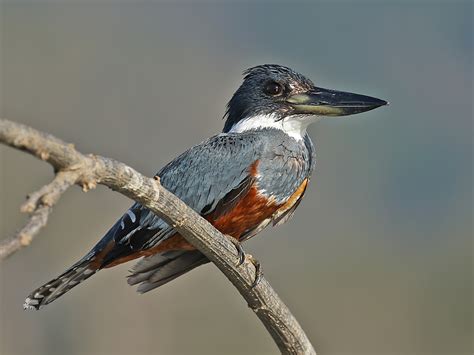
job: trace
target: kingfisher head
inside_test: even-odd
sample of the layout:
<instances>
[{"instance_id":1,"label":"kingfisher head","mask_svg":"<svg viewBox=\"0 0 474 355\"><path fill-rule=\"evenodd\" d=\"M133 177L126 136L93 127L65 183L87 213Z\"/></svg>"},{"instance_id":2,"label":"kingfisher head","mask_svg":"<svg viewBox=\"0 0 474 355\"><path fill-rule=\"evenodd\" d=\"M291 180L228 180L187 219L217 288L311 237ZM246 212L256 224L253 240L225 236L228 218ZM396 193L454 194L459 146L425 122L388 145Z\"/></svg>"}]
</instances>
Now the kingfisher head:
<instances>
[{"instance_id":1,"label":"kingfisher head","mask_svg":"<svg viewBox=\"0 0 474 355\"><path fill-rule=\"evenodd\" d=\"M228 103L225 116L226 120L223 132L242 132L248 130L260 128L275 128L280 129L296 139L302 139L309 124L324 116L345 116L368 111L387 104L387 102L373 97L346 92L326 89L315 86L311 80L287 67L271 64L266 64L250 68L244 72L244 81Z\"/></svg>"}]
</instances>

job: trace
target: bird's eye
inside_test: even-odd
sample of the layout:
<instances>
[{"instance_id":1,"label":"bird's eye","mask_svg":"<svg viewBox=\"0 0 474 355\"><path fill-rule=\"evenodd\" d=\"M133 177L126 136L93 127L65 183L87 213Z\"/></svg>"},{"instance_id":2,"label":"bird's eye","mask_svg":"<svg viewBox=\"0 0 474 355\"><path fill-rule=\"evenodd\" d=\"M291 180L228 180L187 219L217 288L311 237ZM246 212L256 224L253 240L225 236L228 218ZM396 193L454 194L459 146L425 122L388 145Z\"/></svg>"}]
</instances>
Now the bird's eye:
<instances>
[{"instance_id":1,"label":"bird's eye","mask_svg":"<svg viewBox=\"0 0 474 355\"><path fill-rule=\"evenodd\" d=\"M272 81L272 82L267 83L264 89L265 93L269 95L274 96L281 95L283 91L283 86L278 83Z\"/></svg>"}]
</instances>

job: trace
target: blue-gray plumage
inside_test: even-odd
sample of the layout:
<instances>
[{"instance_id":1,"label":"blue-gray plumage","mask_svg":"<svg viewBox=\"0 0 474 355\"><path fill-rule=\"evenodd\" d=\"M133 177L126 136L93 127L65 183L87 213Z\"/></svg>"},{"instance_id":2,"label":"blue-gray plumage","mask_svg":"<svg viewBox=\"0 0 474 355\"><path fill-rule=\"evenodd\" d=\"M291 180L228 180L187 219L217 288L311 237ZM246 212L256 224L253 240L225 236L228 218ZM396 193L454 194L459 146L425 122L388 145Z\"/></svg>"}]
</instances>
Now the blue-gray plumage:
<instances>
[{"instance_id":1,"label":"blue-gray plumage","mask_svg":"<svg viewBox=\"0 0 474 355\"><path fill-rule=\"evenodd\" d=\"M217 229L241 242L252 237L272 222L275 226L288 220L302 199L315 164L314 147L306 131L307 126L321 116L341 116L370 110L387 103L371 97L317 88L310 80L288 68L276 65L263 65L246 70L244 81L229 102L226 113L226 121L223 132L191 148L173 160L157 173L162 185L213 224ZM25 308L38 308L51 302L102 268L110 267L136 258L143 257L133 269L128 280L129 284L140 284L137 291L146 292L163 284L208 261L204 256L178 234L167 223L136 202L112 227L90 252L60 276L32 292L25 302Z\"/></svg>"}]
</instances>

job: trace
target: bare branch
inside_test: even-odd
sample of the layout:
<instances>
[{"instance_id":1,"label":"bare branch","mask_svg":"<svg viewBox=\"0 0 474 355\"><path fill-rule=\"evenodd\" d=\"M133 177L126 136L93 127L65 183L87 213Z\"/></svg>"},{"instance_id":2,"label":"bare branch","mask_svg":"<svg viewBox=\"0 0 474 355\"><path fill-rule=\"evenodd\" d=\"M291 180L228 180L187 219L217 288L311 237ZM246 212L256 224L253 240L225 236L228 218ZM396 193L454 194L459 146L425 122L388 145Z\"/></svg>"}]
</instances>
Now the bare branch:
<instances>
[{"instance_id":1,"label":"bare branch","mask_svg":"<svg viewBox=\"0 0 474 355\"><path fill-rule=\"evenodd\" d=\"M29 245L40 229L44 227L47 223L51 208L47 206L42 206L37 209L32 214L28 221L26 225L18 231L12 237L6 238L0 242L0 260L6 258L20 249Z\"/></svg>"},{"instance_id":2,"label":"bare branch","mask_svg":"<svg viewBox=\"0 0 474 355\"><path fill-rule=\"evenodd\" d=\"M59 199L62 193L64 193L70 186L74 185L79 175L75 172L61 171L56 174L54 179L51 183L47 184L37 191L31 194L27 197L27 201L21 206L21 211L25 213L31 213L38 209L41 206L46 206L51 207L55 205Z\"/></svg>"},{"instance_id":3,"label":"bare branch","mask_svg":"<svg viewBox=\"0 0 474 355\"><path fill-rule=\"evenodd\" d=\"M74 184L77 178L77 173L71 172L59 171L56 175L53 181L27 197L27 201L21 206L21 211L25 213L30 213L30 217L25 226L18 231L11 237L0 241L0 260L4 259L20 249L29 245L33 239L46 224L53 207L57 202L62 194L71 186Z\"/></svg>"},{"instance_id":4,"label":"bare branch","mask_svg":"<svg viewBox=\"0 0 474 355\"><path fill-rule=\"evenodd\" d=\"M32 217L26 226L13 238L6 243L0 244L0 256L8 254L2 250L9 248L8 255L21 248L22 242L28 244L35 233L46 224L48 214L63 192L73 184L78 184L86 191L101 183L144 205L171 225L184 237L214 263L235 286L268 330L282 353L289 354L315 354L315 351L300 325L263 276L257 287L252 287L256 269L248 259L243 265L237 266L238 255L234 246L230 241L197 213L168 191L162 187L158 180L144 176L125 164L105 157L80 154L72 145L27 126L6 120L0 118L0 142L15 148L23 150L51 164L56 172L56 178L52 182L31 195L21 209L32 213ZM26 230L25 237L17 237Z\"/></svg>"}]
</instances>

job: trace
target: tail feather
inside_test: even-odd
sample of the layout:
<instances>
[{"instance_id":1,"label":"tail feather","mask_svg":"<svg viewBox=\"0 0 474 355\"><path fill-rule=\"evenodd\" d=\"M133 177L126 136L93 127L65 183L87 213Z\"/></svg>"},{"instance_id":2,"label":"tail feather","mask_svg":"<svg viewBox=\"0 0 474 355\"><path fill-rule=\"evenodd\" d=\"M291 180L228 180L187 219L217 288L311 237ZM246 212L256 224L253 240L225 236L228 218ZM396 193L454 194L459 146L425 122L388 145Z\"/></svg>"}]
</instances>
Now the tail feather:
<instances>
[{"instance_id":1,"label":"tail feather","mask_svg":"<svg viewBox=\"0 0 474 355\"><path fill-rule=\"evenodd\" d=\"M144 258L138 262L132 270L132 274L128 277L128 283L131 285L139 284L137 292L144 293L160 286L209 261L203 254L198 251L170 251L161 254L157 254ZM96 255L92 253L88 255L56 278L52 280L30 293L23 305L24 309L35 309L37 310L50 303L93 275L103 266L96 262Z\"/></svg>"},{"instance_id":2,"label":"tail feather","mask_svg":"<svg viewBox=\"0 0 474 355\"><path fill-rule=\"evenodd\" d=\"M91 265L92 259L89 258L78 262L69 269L59 276L33 291L26 299L24 305L23 304L24 309L40 309L41 307L50 303L97 272L99 268Z\"/></svg>"},{"instance_id":3,"label":"tail feather","mask_svg":"<svg viewBox=\"0 0 474 355\"><path fill-rule=\"evenodd\" d=\"M203 254L198 251L176 251L170 253L158 254L147 257L143 259L132 269L132 273L128 278L128 283L131 285L139 284L137 291L141 293L147 292L160 286L209 261Z\"/></svg>"}]
</instances>

